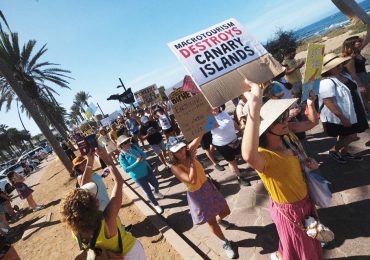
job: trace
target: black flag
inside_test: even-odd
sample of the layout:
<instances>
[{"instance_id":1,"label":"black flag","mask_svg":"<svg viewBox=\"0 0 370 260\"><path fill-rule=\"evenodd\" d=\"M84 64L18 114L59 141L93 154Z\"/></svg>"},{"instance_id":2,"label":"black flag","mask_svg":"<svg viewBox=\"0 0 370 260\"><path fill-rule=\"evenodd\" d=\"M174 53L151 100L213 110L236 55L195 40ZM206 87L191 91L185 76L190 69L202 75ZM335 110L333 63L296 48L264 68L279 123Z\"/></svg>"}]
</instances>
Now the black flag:
<instances>
[{"instance_id":1,"label":"black flag","mask_svg":"<svg viewBox=\"0 0 370 260\"><path fill-rule=\"evenodd\" d=\"M119 101L127 104L131 104L135 102L135 99L130 87L126 91L119 95L118 94L114 95L112 95L106 100L119 100Z\"/></svg>"}]
</instances>

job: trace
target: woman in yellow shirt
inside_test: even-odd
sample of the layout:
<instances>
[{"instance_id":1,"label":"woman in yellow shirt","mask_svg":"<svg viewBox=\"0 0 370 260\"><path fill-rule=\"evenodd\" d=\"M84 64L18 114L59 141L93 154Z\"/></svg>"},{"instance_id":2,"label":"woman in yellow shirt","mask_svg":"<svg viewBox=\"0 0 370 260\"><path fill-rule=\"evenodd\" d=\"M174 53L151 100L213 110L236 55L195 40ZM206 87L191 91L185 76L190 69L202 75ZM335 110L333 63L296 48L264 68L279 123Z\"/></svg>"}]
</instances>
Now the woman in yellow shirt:
<instances>
[{"instance_id":1,"label":"woman in yellow shirt","mask_svg":"<svg viewBox=\"0 0 370 260\"><path fill-rule=\"evenodd\" d=\"M271 99L262 106L262 89L255 83L246 80L247 90L244 94L248 100L247 104L249 111L242 142L242 156L258 173L271 197L271 216L276 226L280 238L278 252L271 255L271 259L299 260L317 260L322 259L322 249L319 241L308 236L302 228L305 218L309 216L316 216L316 208L308 196L307 186L304 179L302 166L297 155L284 141L285 137L292 132L303 132L312 128L318 123L318 119L313 100L314 94L307 100L308 110L308 121L294 122L288 122L290 106L295 103L297 99ZM312 170L318 167L317 163L312 159L305 162L305 166Z\"/></svg>"},{"instance_id":2,"label":"woman in yellow shirt","mask_svg":"<svg viewBox=\"0 0 370 260\"><path fill-rule=\"evenodd\" d=\"M225 237L219 225L223 218L230 214L230 210L223 196L206 176L202 165L196 158L196 151L201 141L201 136L192 141L188 146L176 137L171 136L167 144L167 147L172 165L171 170L176 177L187 186L187 198L193 222L196 225L207 223L212 231L223 243L223 248L226 254L230 258L234 258L236 253L230 242Z\"/></svg>"},{"instance_id":3,"label":"woman in yellow shirt","mask_svg":"<svg viewBox=\"0 0 370 260\"><path fill-rule=\"evenodd\" d=\"M142 260L146 259L143 247L139 241L134 238L131 234L125 231L122 227L118 214L122 204L122 197L123 179L117 168L113 163L111 157L106 153L105 149L99 149L99 156L110 166L113 173L114 185L110 200L103 212L99 211L99 202L96 196L99 188L92 182L87 183L80 187L69 192L62 202L60 210L62 222L66 223L68 227L72 230L74 237L77 238L81 248L92 249L96 255L103 252L116 256L120 259ZM85 167L92 167L88 165Z\"/></svg>"}]
</instances>

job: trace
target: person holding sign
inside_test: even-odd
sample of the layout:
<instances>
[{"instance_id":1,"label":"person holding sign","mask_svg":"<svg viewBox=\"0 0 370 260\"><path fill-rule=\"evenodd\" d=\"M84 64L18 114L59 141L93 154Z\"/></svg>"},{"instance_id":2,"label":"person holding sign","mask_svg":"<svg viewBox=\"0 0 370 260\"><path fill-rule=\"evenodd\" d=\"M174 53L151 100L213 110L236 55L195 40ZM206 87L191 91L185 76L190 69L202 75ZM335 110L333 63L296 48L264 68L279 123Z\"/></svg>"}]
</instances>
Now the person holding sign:
<instances>
[{"instance_id":1,"label":"person holding sign","mask_svg":"<svg viewBox=\"0 0 370 260\"><path fill-rule=\"evenodd\" d=\"M292 89L291 91L294 97L299 98L301 98L302 90L302 76L300 70L303 66L305 62L302 62L298 63L295 59L296 53L296 49L294 48L288 48L285 53L283 63L282 61L282 66L286 67L285 75L286 81L292 85Z\"/></svg>"},{"instance_id":2,"label":"person holding sign","mask_svg":"<svg viewBox=\"0 0 370 260\"><path fill-rule=\"evenodd\" d=\"M223 248L226 254L230 258L234 258L236 253L231 244L231 242L226 239L218 223L226 225L227 221L221 220L230 214L230 210L224 197L216 188L210 179L206 177L204 169L201 163L196 158L196 151L201 141L201 137L194 139L188 146L176 137L170 137L170 138L167 144L172 165L171 170L176 177L187 186L187 198L193 223L193 224L198 225L208 223L211 230L223 243Z\"/></svg>"},{"instance_id":3,"label":"person holding sign","mask_svg":"<svg viewBox=\"0 0 370 260\"><path fill-rule=\"evenodd\" d=\"M213 108L212 112L219 126L211 130L212 136L212 143L220 154L221 154L228 163L231 170L237 177L239 184L243 186L249 186L251 185L248 180L240 175L240 171L237 164L236 156L241 154L240 146L240 142L236 135L235 122L227 112L223 111L219 108Z\"/></svg>"},{"instance_id":4,"label":"person holding sign","mask_svg":"<svg viewBox=\"0 0 370 260\"><path fill-rule=\"evenodd\" d=\"M271 255L271 259L299 260L322 260L322 250L320 241L309 237L305 231L299 227L304 225L305 217L312 216L317 216L315 206L309 197L307 186L304 178L302 166L297 154L284 142L284 137L290 133L306 131L313 128L318 122L317 113L314 106L314 96L312 91L307 103L309 112L308 116L309 121L288 123L289 113L289 107L297 101L297 99L287 99L275 100L271 99L264 104L265 109L262 108L262 89L255 83L246 80L247 86L252 90L245 93L249 110L242 143L242 154L245 161L256 170L270 195L271 201L271 216L276 226L280 240L278 252ZM305 166L312 170L318 167L317 162L311 159L305 162Z\"/></svg>"}]
</instances>

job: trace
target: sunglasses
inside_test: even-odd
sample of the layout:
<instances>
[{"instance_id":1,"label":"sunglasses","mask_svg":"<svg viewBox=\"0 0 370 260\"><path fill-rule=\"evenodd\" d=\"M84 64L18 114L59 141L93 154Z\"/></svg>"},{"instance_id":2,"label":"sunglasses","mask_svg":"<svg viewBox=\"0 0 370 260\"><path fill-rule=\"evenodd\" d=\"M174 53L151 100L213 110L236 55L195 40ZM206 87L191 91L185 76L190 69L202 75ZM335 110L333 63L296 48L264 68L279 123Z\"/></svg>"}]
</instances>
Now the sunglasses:
<instances>
[{"instance_id":1,"label":"sunglasses","mask_svg":"<svg viewBox=\"0 0 370 260\"><path fill-rule=\"evenodd\" d=\"M289 110L287 110L275 120L273 124L275 125L276 124L280 124L286 121L289 117Z\"/></svg>"},{"instance_id":2,"label":"sunglasses","mask_svg":"<svg viewBox=\"0 0 370 260\"><path fill-rule=\"evenodd\" d=\"M125 145L129 144L130 140L128 140L126 141L121 143L121 145Z\"/></svg>"}]
</instances>

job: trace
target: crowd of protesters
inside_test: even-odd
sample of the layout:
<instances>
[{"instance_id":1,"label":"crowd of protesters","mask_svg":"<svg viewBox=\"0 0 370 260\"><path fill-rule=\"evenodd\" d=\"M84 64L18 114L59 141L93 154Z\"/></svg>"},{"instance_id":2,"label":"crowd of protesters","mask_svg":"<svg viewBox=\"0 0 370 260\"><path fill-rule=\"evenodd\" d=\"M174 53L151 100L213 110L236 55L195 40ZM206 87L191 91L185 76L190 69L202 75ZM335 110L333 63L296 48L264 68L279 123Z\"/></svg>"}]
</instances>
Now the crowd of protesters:
<instances>
[{"instance_id":1,"label":"crowd of protesters","mask_svg":"<svg viewBox=\"0 0 370 260\"><path fill-rule=\"evenodd\" d=\"M262 86L245 79L245 93L236 99L234 116L225 111L225 106L213 108L211 112L218 123L218 127L188 143L183 139L173 113L170 101L140 109L128 109L109 126L101 126L95 129L97 146L88 150L87 156L77 155L67 145L63 148L73 163L74 177L76 181L76 189L70 191L63 201L61 208L62 221L67 224L81 248L83 257L90 253L112 257L122 256L126 259L145 259L144 249L140 242L127 231L118 215L122 202L123 179L118 169L120 166L142 190L158 214L164 213L159 200L164 198L152 165L147 159L147 153L150 148L160 163L186 186L188 203L193 224L198 225L207 223L211 231L220 241L220 246L229 258L234 258L238 252L221 228L230 223L223 219L231 213L225 199L212 179L207 177L203 166L197 158L196 152L200 144L216 171L226 170L218 161L225 160L240 186L250 186L248 179L237 165L241 158L257 172L270 196L271 216L276 226L280 240L278 251L271 255L271 259L322 259L322 246L319 240L306 235L304 224L307 217L318 218L315 205L311 199L303 171L316 169L320 166L313 158L301 156L305 152L301 142L305 137L305 131L312 129L321 121L326 135L337 139L336 143L327 153L338 163L363 160L361 156L350 153L349 144L359 140L358 134L368 130L368 112L370 87L365 74L363 57L360 52L370 41L368 35L364 38L352 37L344 42L342 55L327 53L324 58L321 81L318 94L311 91L307 101L302 98L302 78L300 69L304 66L304 62L295 60L296 49L287 49L282 64L285 68L284 72ZM44 206L36 204L32 197L32 189L23 183L24 179L12 172L8 176L22 198L26 199L33 210L41 210ZM97 157L105 174L112 173L114 187L109 198L102 175L92 171ZM0 195L4 212L9 202L5 195Z\"/></svg>"},{"instance_id":2,"label":"crowd of protesters","mask_svg":"<svg viewBox=\"0 0 370 260\"><path fill-rule=\"evenodd\" d=\"M304 230L305 218L309 217L318 218L315 205L311 199L303 173L304 169L315 170L320 166L313 158L300 156L305 152L300 141L305 140L305 131L312 129L321 121L326 135L337 138L337 143L327 152L336 162L361 161L363 157L349 152L348 144L359 140L358 134L369 128L367 121L367 113L369 85L362 73L363 58L358 51L368 43L367 36L364 41L358 38L344 41L343 56L331 53L325 55L319 92L315 94L312 90L307 100L302 100L302 78L300 69L304 66L304 62L295 60L295 49L287 49L282 65L286 68L283 73L261 86L247 80L245 84L245 93L236 100L234 116L225 111L225 106L217 107L211 111L218 123L218 127L188 143L182 137L172 111L172 106L169 101L142 109L130 109L111 126L99 129L99 149L105 150L107 165L115 170L114 162L118 161L123 170L139 185L158 214L164 212L159 203L163 196L151 164L147 160L147 152L150 147L165 171L170 169L176 178L186 185L187 191L187 199L194 226L207 223L211 231L221 242L220 246L229 258L234 258L238 253L221 228L231 224L223 219L231 213L225 199L211 179L207 177L203 166L197 158L196 152L200 144L216 171L225 171L224 167L220 165L219 160L225 160L241 186L252 185L238 167L238 162L241 157L257 172L270 196L271 202L271 216L276 226L280 241L278 251L271 255L271 259L322 259L322 245L320 241L307 235ZM62 206L63 219L71 228L76 236L81 236L82 241L87 237L93 237L94 230L98 227L99 232L105 232L105 240L115 237L118 229L123 240L128 233L116 226L116 222L108 224L112 217L102 208L94 208L94 223L82 217L74 220L77 208L73 201L82 199L82 195L92 197L89 193L80 189L91 182L99 187L100 183L93 179L89 168L91 156L88 156L87 161L79 157L73 160L78 174L79 190L71 191ZM135 239L130 236L128 248L118 249L116 240L114 253L122 252L129 259L132 244ZM112 203L112 199L107 202L107 195L99 195L99 188L96 197L100 204L106 205ZM121 187L121 177L115 177L117 187ZM136 246L136 254L144 254L140 246ZM102 210L104 216L98 217L97 209ZM98 244L109 252L111 247ZM118 212L114 211L114 218Z\"/></svg>"}]
</instances>

